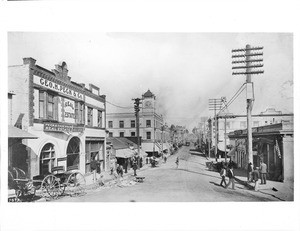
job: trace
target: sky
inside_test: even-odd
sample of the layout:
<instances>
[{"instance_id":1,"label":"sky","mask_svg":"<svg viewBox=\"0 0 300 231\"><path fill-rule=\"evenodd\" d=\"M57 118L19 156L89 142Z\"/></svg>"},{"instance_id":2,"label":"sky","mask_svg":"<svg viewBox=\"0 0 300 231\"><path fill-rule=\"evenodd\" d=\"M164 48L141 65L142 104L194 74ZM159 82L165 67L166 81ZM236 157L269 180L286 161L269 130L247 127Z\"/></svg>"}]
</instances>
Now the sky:
<instances>
[{"instance_id":1,"label":"sky","mask_svg":"<svg viewBox=\"0 0 300 231\"><path fill-rule=\"evenodd\" d=\"M246 76L232 76L232 66L231 49L244 48L248 43L252 46L263 46L264 74L252 76L255 98L253 109L253 114L257 114L271 107L286 113L293 113L293 35L289 33L84 33L10 32L8 36L8 65L21 65L23 57L31 57L37 60L36 64L50 70L61 61L65 61L68 65L69 75L75 82L87 84L91 83L99 87L101 94L105 94L108 102L124 107L133 107L132 98L139 97L149 89L156 95L158 106L157 111L164 116L166 123L186 126L191 131L193 127L197 126L201 116L211 116L213 112L208 110L208 99L226 97L228 101L239 89L245 81ZM246 114L246 94L244 90L235 101L229 106L228 111L237 114ZM121 109L108 104L107 113L121 111Z\"/></svg>"}]
</instances>

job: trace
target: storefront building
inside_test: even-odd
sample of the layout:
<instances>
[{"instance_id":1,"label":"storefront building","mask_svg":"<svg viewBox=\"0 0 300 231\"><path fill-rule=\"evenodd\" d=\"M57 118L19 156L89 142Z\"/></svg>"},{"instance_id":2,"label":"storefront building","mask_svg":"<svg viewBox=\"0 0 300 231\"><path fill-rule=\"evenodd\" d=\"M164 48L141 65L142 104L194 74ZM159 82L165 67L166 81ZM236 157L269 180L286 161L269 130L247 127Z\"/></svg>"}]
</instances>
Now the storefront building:
<instances>
[{"instance_id":1,"label":"storefront building","mask_svg":"<svg viewBox=\"0 0 300 231\"><path fill-rule=\"evenodd\" d=\"M276 181L294 181L294 164L293 131L293 123L289 122L283 122L281 123L258 127L252 129L253 143L253 166L259 166L260 160L267 164L268 174L268 179ZM238 130L229 133L230 144L231 144L233 148L228 154L233 161L237 163L239 167L246 169L248 163L247 146L246 148L247 140L247 130Z\"/></svg>"},{"instance_id":2,"label":"storefront building","mask_svg":"<svg viewBox=\"0 0 300 231\"><path fill-rule=\"evenodd\" d=\"M90 172L90 163L92 159L98 160L101 165L101 170L106 169L105 152L106 147L105 139L106 135L105 130L105 96L100 96L100 89L91 83L87 89L84 84L79 84L72 81L68 74L68 69L65 62L55 65L55 69L51 71L37 65L33 58L23 58L23 65L9 67L9 78L8 83L9 91L14 93L11 109L11 120L13 125L17 121L22 124L22 129L39 138L38 139L24 140L28 152L27 159L28 165L27 169L22 169L31 177L37 175L51 173L53 167L59 166L63 166L64 171L79 171L84 174ZM23 114L21 121L19 116Z\"/></svg>"}]
</instances>

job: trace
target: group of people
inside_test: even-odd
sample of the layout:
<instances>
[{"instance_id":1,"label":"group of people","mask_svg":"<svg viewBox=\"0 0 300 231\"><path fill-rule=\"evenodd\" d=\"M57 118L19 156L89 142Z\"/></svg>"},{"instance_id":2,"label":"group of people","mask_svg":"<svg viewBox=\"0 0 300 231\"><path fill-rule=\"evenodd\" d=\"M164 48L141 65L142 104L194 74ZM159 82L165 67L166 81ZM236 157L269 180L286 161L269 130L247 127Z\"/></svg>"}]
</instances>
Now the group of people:
<instances>
[{"instance_id":1,"label":"group of people","mask_svg":"<svg viewBox=\"0 0 300 231\"><path fill-rule=\"evenodd\" d=\"M258 167L253 167L251 162L249 162L247 170L248 174L247 177L247 181L250 182L254 182L255 184L255 191L259 190L258 189L258 185L259 177L261 180L261 184L266 184L267 172L267 166L261 159L260 164L260 166Z\"/></svg>"},{"instance_id":2,"label":"group of people","mask_svg":"<svg viewBox=\"0 0 300 231\"><path fill-rule=\"evenodd\" d=\"M228 166L228 170L227 171L226 167L224 163L222 163L220 174L220 175L222 179L220 185L221 186L223 186L223 182L224 183L224 187L227 188L228 188L231 183L232 185L232 189L235 189L234 175L233 170L233 165ZM228 176L229 180L227 184L226 182L226 176Z\"/></svg>"},{"instance_id":3,"label":"group of people","mask_svg":"<svg viewBox=\"0 0 300 231\"><path fill-rule=\"evenodd\" d=\"M247 178L248 182L254 182L255 184L255 188L254 186L255 191L258 191L258 182L260 178L261 180L261 184L266 184L267 172L267 165L262 161L260 161L260 166L258 167L253 167L251 162L249 162L247 170L248 173ZM222 179L220 185L221 186L223 186L223 182L225 188L228 188L229 185L232 184L232 189L235 189L234 175L233 170L233 165L228 165L228 168L223 162L222 164L220 174L220 175ZM230 182L226 183L226 176L228 176Z\"/></svg>"}]
</instances>

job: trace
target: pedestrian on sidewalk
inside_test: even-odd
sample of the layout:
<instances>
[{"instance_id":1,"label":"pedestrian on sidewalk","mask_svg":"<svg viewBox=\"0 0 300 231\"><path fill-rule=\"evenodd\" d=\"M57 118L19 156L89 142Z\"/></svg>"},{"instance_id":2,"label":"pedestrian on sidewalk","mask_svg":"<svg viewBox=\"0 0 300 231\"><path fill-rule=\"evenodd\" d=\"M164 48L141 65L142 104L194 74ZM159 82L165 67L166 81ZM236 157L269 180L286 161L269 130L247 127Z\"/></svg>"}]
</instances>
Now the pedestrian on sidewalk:
<instances>
[{"instance_id":1,"label":"pedestrian on sidewalk","mask_svg":"<svg viewBox=\"0 0 300 231\"><path fill-rule=\"evenodd\" d=\"M226 184L225 188L229 188L228 187L230 184L231 182L232 186L232 189L235 189L234 175L233 170L233 166L231 165L229 169L228 174L229 181L227 185Z\"/></svg>"},{"instance_id":2,"label":"pedestrian on sidewalk","mask_svg":"<svg viewBox=\"0 0 300 231\"><path fill-rule=\"evenodd\" d=\"M248 163L247 171L248 175L247 173L247 180L248 182L252 182L253 181L252 178L253 167L251 162Z\"/></svg>"},{"instance_id":3,"label":"pedestrian on sidewalk","mask_svg":"<svg viewBox=\"0 0 300 231\"><path fill-rule=\"evenodd\" d=\"M255 167L253 173L252 172L253 176L253 179L255 183L254 190L257 191L258 191L258 187L259 173L259 168L257 167Z\"/></svg>"},{"instance_id":4,"label":"pedestrian on sidewalk","mask_svg":"<svg viewBox=\"0 0 300 231\"><path fill-rule=\"evenodd\" d=\"M122 165L118 165L117 170L117 174L121 176L123 179L123 166Z\"/></svg>"},{"instance_id":5,"label":"pedestrian on sidewalk","mask_svg":"<svg viewBox=\"0 0 300 231\"><path fill-rule=\"evenodd\" d=\"M165 154L164 159L164 163L168 162L167 161L167 156Z\"/></svg>"},{"instance_id":6,"label":"pedestrian on sidewalk","mask_svg":"<svg viewBox=\"0 0 300 231\"><path fill-rule=\"evenodd\" d=\"M134 176L137 176L136 171L138 166L137 159L136 157L133 157L132 162L132 167L134 171Z\"/></svg>"},{"instance_id":7,"label":"pedestrian on sidewalk","mask_svg":"<svg viewBox=\"0 0 300 231\"><path fill-rule=\"evenodd\" d=\"M93 175L93 182L96 182L97 180L96 176L97 164L97 160L96 162L95 158L93 158L90 163L90 167Z\"/></svg>"},{"instance_id":8,"label":"pedestrian on sidewalk","mask_svg":"<svg viewBox=\"0 0 300 231\"><path fill-rule=\"evenodd\" d=\"M267 166L261 159L260 164L260 170L261 180L261 184L266 184L267 167Z\"/></svg>"},{"instance_id":9,"label":"pedestrian on sidewalk","mask_svg":"<svg viewBox=\"0 0 300 231\"><path fill-rule=\"evenodd\" d=\"M179 157L177 157L175 162L177 166L178 169L179 163Z\"/></svg>"},{"instance_id":10,"label":"pedestrian on sidewalk","mask_svg":"<svg viewBox=\"0 0 300 231\"><path fill-rule=\"evenodd\" d=\"M220 173L220 175L222 179L220 185L221 186L223 186L223 182L224 183L224 187L226 187L226 170L224 166L225 165L222 165Z\"/></svg>"}]
</instances>

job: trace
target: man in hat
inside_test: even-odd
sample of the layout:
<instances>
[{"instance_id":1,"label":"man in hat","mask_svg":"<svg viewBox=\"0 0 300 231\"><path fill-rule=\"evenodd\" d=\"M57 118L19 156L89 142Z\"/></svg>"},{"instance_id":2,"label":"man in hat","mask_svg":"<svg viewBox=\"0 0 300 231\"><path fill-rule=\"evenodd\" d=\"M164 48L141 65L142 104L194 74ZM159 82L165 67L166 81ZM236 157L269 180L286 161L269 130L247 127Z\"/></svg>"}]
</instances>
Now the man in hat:
<instances>
[{"instance_id":1,"label":"man in hat","mask_svg":"<svg viewBox=\"0 0 300 231\"><path fill-rule=\"evenodd\" d=\"M253 169L252 164L250 161L248 164L247 171L248 175L247 173L247 180L248 182L252 182L252 175Z\"/></svg>"}]
</instances>

